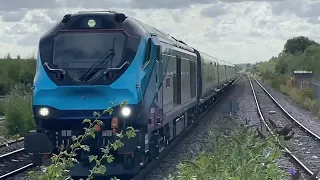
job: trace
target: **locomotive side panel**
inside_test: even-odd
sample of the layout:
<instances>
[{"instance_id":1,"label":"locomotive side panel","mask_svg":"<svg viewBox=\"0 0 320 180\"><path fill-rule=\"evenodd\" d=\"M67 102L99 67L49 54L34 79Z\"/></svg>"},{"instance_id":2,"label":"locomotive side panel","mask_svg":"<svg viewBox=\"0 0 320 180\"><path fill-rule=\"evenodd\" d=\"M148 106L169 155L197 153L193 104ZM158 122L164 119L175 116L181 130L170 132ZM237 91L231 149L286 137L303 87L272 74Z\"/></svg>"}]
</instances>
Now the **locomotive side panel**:
<instances>
[{"instance_id":1,"label":"locomotive side panel","mask_svg":"<svg viewBox=\"0 0 320 180\"><path fill-rule=\"evenodd\" d=\"M164 70L166 76L162 83L164 86L163 94L164 104L164 116L166 121L170 121L177 117L185 111L193 105L191 104L196 102L196 90L191 88L191 82L195 89L196 79L196 72L195 55L191 53L178 48L166 45L166 51L162 53L163 62L168 61L167 65ZM194 70L191 72L191 68Z\"/></svg>"},{"instance_id":2,"label":"locomotive side panel","mask_svg":"<svg viewBox=\"0 0 320 180\"><path fill-rule=\"evenodd\" d=\"M176 69L176 57L170 54L169 55L170 51L166 51L168 52L162 54L163 61L167 61L167 66L165 70L164 68L165 76L163 84L165 87L163 91L163 101L164 111L162 112L166 113L170 111L175 105L175 96L176 92L174 92L175 88L176 88L175 85L174 72Z\"/></svg>"},{"instance_id":3,"label":"locomotive side panel","mask_svg":"<svg viewBox=\"0 0 320 180\"><path fill-rule=\"evenodd\" d=\"M191 100L191 96L190 79L190 61L191 61L190 57L181 57L181 92L181 104L184 104Z\"/></svg>"}]
</instances>

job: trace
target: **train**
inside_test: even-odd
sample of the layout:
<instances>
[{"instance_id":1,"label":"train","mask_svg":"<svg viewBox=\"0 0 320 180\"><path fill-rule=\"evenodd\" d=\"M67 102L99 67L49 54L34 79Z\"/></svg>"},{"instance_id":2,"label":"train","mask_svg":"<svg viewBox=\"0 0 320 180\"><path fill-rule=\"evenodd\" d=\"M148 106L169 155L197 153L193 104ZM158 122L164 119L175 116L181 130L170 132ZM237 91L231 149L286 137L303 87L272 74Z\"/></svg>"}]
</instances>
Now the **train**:
<instances>
[{"instance_id":1,"label":"train","mask_svg":"<svg viewBox=\"0 0 320 180\"><path fill-rule=\"evenodd\" d=\"M32 154L32 160L35 165L49 165L52 153L58 153L60 146L69 147L72 142L72 136L80 135L84 131L83 119L95 119L93 112L101 112L112 106L114 110L112 114L105 113L99 118L103 123L97 131L95 137L85 142L90 148L90 152L83 150L76 151L78 163L70 171L70 176L88 176L90 170L95 164L88 162L88 156L94 154L100 156L100 148L115 140L118 132L130 126L134 128L137 135L133 138L123 138L124 147L109 152L115 157L113 163L106 163L107 172L104 176L136 175L149 163L155 160L164 149L214 103L220 94L235 80L238 75L234 64L213 57L196 49L182 41L153 27L123 13L112 11L84 11L76 13L67 14L55 25L41 36L39 41L37 59L32 98L32 107L36 129L27 133L24 140L25 151ZM123 101L127 102L126 106L120 106Z\"/></svg>"}]
</instances>

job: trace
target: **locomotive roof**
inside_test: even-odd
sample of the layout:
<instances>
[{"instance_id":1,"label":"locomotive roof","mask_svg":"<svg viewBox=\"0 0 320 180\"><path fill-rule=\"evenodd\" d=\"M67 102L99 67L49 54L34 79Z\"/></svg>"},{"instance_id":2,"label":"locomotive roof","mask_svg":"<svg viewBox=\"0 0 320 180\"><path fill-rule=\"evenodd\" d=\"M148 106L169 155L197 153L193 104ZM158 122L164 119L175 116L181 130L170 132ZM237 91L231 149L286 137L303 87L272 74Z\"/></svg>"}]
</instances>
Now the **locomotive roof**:
<instances>
[{"instance_id":1,"label":"locomotive roof","mask_svg":"<svg viewBox=\"0 0 320 180\"><path fill-rule=\"evenodd\" d=\"M92 12L81 12L73 14L66 14L61 21L59 21L56 25L43 35L43 37L49 35L55 34L60 30L77 30L96 29L94 30L101 29L107 29L112 30L121 29L125 31L129 35L139 37L143 36L146 32L146 30L135 22L132 18L128 18L123 14L110 11L96 11Z\"/></svg>"},{"instance_id":2,"label":"locomotive roof","mask_svg":"<svg viewBox=\"0 0 320 180\"><path fill-rule=\"evenodd\" d=\"M42 36L39 41L47 36L52 35L56 33L61 30L73 30L96 29L123 29L127 34L132 36L141 37L148 33L153 36L155 35L159 37L162 42L172 45L190 52L194 52L194 49L190 46L182 41L175 38L163 32L132 17L126 16L125 14L112 11L81 11L74 14L66 14L60 22L59 22ZM207 56L221 62L223 60L220 60L204 53L200 52L203 55ZM228 65L230 63L224 62Z\"/></svg>"},{"instance_id":3,"label":"locomotive roof","mask_svg":"<svg viewBox=\"0 0 320 180\"><path fill-rule=\"evenodd\" d=\"M60 30L73 30L96 29L121 29L125 31L129 35L138 37L142 37L147 33L153 36L159 36L163 42L180 48L194 53L194 49L182 41L176 39L168 34L165 33L136 19L132 17L126 16L125 14L112 11L82 11L72 14L67 14L63 17L62 21L59 22L52 28L41 37L41 39L46 36L55 34ZM92 26L89 25L91 22Z\"/></svg>"}]
</instances>

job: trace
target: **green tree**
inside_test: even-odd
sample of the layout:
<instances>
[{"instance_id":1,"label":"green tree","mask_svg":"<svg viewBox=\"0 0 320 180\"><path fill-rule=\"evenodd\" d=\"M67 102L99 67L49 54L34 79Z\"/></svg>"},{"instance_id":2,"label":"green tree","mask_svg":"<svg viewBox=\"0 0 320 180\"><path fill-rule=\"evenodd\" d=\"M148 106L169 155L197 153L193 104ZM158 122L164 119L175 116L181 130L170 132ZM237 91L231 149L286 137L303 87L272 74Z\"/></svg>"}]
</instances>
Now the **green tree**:
<instances>
[{"instance_id":1,"label":"green tree","mask_svg":"<svg viewBox=\"0 0 320 180\"><path fill-rule=\"evenodd\" d=\"M11 55L12 54L8 53L5 58L5 59L9 60L13 59L11 57Z\"/></svg>"},{"instance_id":2,"label":"green tree","mask_svg":"<svg viewBox=\"0 0 320 180\"><path fill-rule=\"evenodd\" d=\"M294 55L298 55L304 53L306 49L310 46L315 45L319 45L319 44L312 40L311 41L308 37L302 36L298 36L300 37L295 37L290 39L285 43L283 52L285 53L289 53Z\"/></svg>"}]
</instances>

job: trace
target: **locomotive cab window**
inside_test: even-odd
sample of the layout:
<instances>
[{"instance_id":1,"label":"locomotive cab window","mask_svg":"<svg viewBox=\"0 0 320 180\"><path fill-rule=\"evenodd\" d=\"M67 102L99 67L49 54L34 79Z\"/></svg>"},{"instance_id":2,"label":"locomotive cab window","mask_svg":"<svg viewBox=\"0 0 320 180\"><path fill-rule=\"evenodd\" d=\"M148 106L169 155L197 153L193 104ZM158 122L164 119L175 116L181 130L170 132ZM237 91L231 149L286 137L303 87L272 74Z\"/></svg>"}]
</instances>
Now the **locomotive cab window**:
<instances>
[{"instance_id":1,"label":"locomotive cab window","mask_svg":"<svg viewBox=\"0 0 320 180\"><path fill-rule=\"evenodd\" d=\"M170 88L170 78L168 76L166 79L166 88Z\"/></svg>"},{"instance_id":2,"label":"locomotive cab window","mask_svg":"<svg viewBox=\"0 0 320 180\"><path fill-rule=\"evenodd\" d=\"M143 68L148 64L150 60L151 48L151 39L148 39L147 44L145 56L145 58L143 62Z\"/></svg>"}]
</instances>

